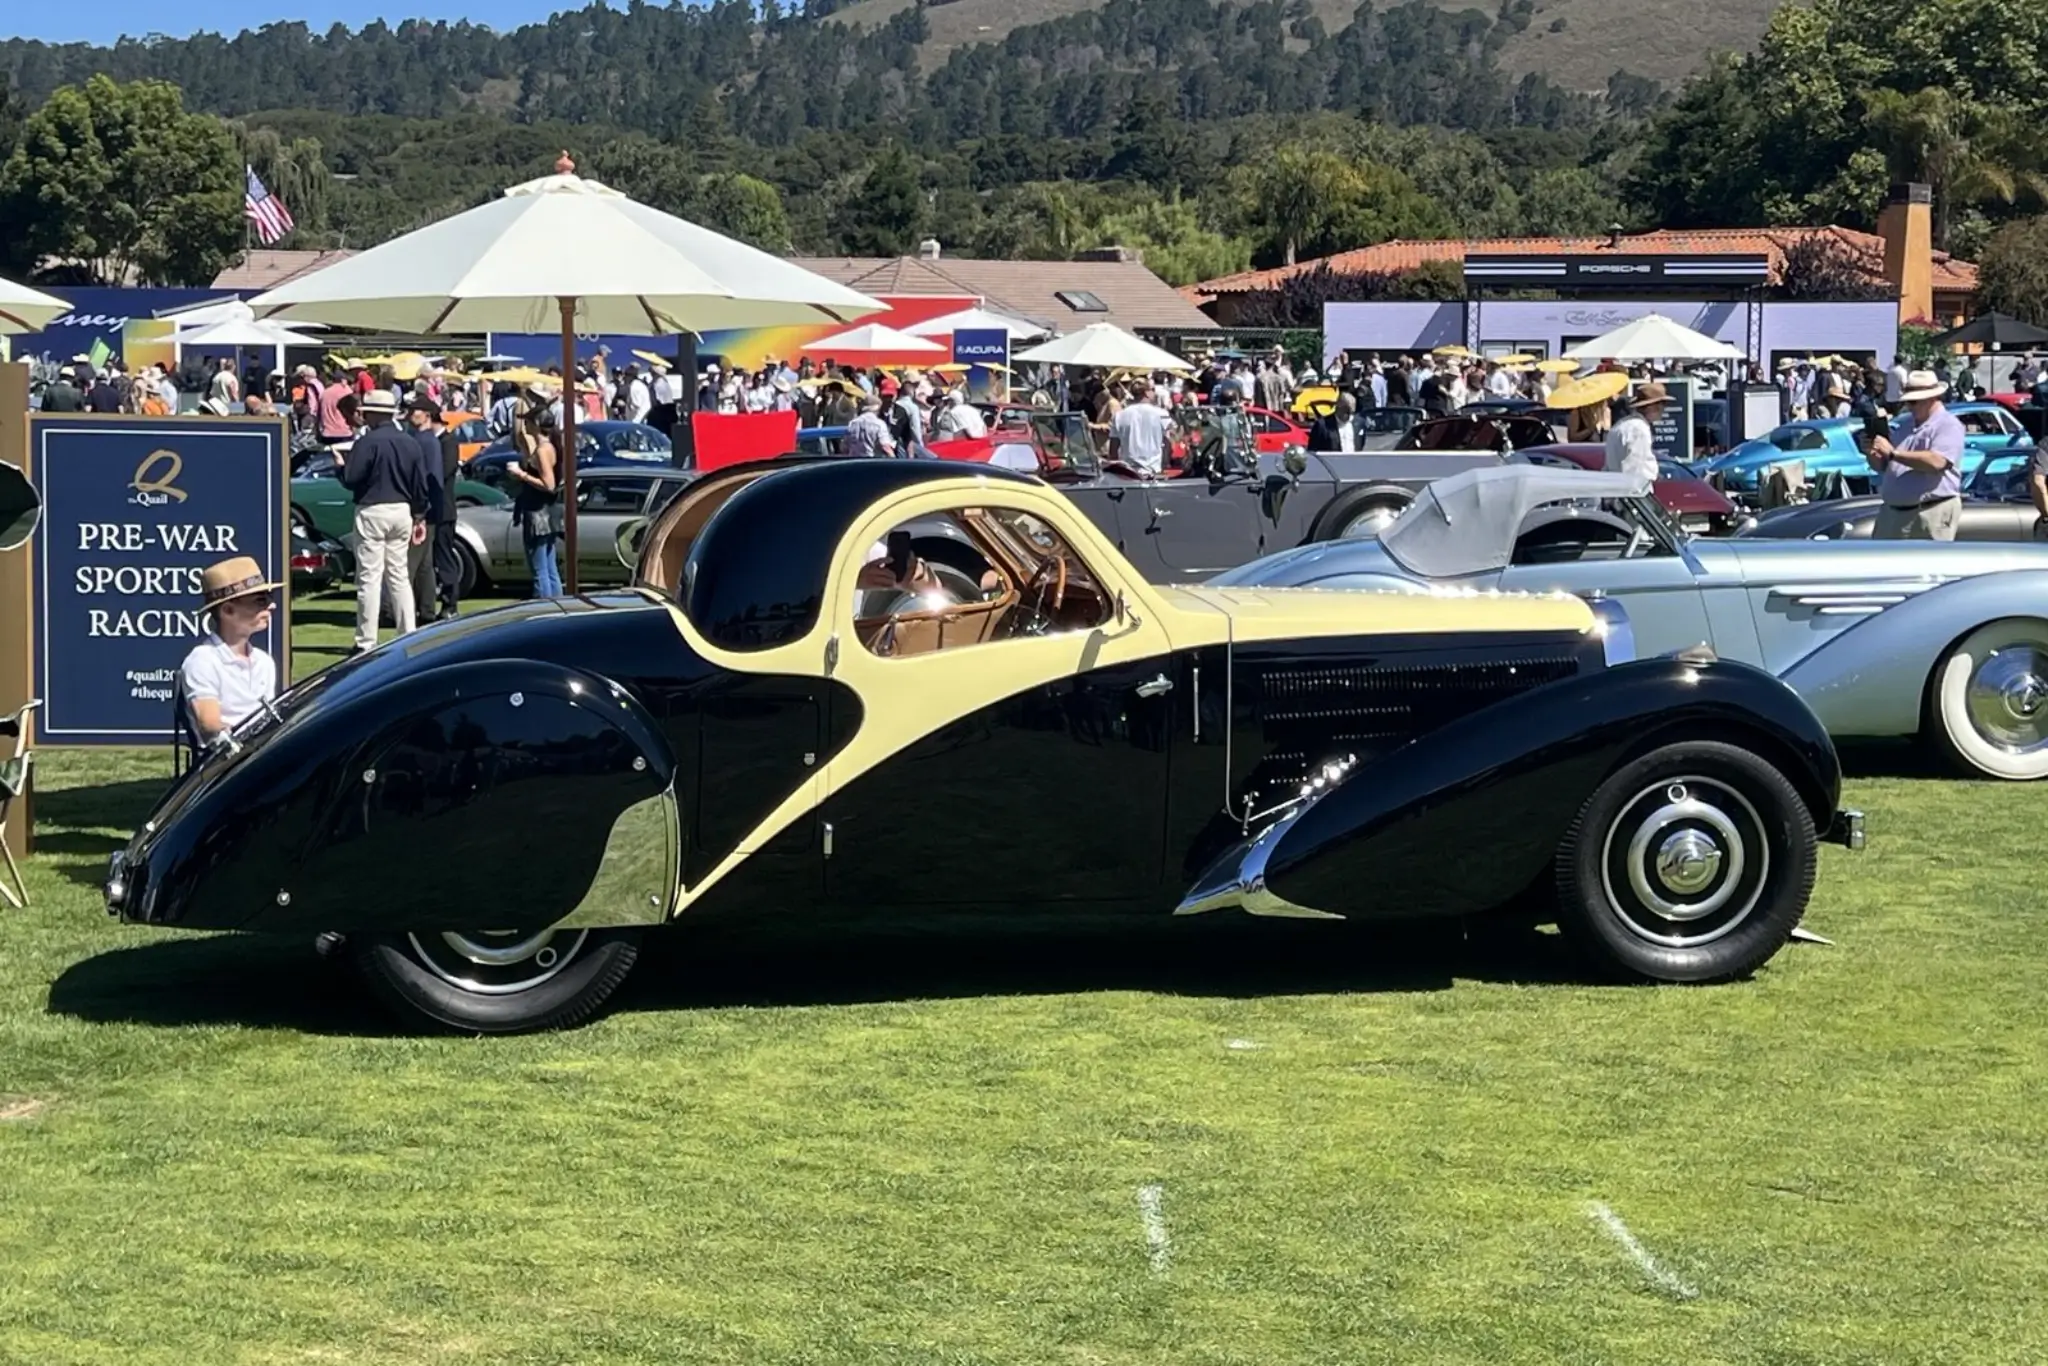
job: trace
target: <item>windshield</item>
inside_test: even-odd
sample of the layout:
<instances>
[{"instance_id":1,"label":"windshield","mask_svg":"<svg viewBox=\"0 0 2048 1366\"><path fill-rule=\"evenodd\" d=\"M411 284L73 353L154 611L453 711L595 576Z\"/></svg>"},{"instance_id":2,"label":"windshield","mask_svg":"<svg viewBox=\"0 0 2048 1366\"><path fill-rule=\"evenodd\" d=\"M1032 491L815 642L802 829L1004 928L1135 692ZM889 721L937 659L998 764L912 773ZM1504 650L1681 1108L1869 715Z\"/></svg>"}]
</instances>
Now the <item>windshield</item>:
<instances>
[{"instance_id":1,"label":"windshield","mask_svg":"<svg viewBox=\"0 0 2048 1366\"><path fill-rule=\"evenodd\" d=\"M1965 487L1970 496L1997 501L2028 501L2028 476L2032 466L2033 448L2027 448L1989 455L1966 482Z\"/></svg>"},{"instance_id":2,"label":"windshield","mask_svg":"<svg viewBox=\"0 0 2048 1366\"><path fill-rule=\"evenodd\" d=\"M1056 413L1032 412L1030 423L1040 455L1041 471L1048 478L1061 476L1091 478L1100 473L1100 463L1087 427L1085 415L1078 412Z\"/></svg>"}]
</instances>

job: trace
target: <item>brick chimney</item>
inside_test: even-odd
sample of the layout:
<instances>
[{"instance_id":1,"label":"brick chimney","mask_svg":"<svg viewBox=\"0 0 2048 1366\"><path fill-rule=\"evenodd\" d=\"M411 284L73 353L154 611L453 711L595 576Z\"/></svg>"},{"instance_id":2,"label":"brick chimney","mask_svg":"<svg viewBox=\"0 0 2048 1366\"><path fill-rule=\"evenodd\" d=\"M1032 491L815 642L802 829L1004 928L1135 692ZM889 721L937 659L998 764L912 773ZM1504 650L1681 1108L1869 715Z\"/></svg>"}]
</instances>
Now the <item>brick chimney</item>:
<instances>
[{"instance_id":1,"label":"brick chimney","mask_svg":"<svg viewBox=\"0 0 2048 1366\"><path fill-rule=\"evenodd\" d=\"M1886 278L1898 293L1901 322L1934 322L1932 291L1931 186L1919 183L1900 183L1891 185L1878 218L1878 231L1883 241Z\"/></svg>"}]
</instances>

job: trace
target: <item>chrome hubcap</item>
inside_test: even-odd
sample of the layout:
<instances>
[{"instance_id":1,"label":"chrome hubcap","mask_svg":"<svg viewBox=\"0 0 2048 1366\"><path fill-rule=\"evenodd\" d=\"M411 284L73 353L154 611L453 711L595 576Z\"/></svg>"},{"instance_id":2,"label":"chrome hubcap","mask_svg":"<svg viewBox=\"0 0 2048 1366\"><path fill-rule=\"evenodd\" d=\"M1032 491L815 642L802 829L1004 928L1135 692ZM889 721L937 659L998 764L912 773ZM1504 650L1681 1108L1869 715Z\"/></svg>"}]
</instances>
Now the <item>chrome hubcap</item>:
<instances>
[{"instance_id":1,"label":"chrome hubcap","mask_svg":"<svg viewBox=\"0 0 2048 1366\"><path fill-rule=\"evenodd\" d=\"M1722 865L1723 853L1712 837L1697 830L1685 830L1667 837L1659 848L1656 859L1657 879L1675 892L1684 893L1698 892L1712 882Z\"/></svg>"},{"instance_id":2,"label":"chrome hubcap","mask_svg":"<svg viewBox=\"0 0 2048 1366\"><path fill-rule=\"evenodd\" d=\"M1688 775L1646 787L1625 804L1608 831L1602 856L1605 895L1634 934L1665 947L1695 947L1727 934L1746 919L1760 899L1768 869L1768 845L1762 823L1751 803L1738 790L1717 780Z\"/></svg>"},{"instance_id":3,"label":"chrome hubcap","mask_svg":"<svg viewBox=\"0 0 2048 1366\"><path fill-rule=\"evenodd\" d=\"M1346 538L1356 537L1363 538L1376 537L1399 516L1400 509L1386 506L1375 506L1364 511L1345 525L1340 535Z\"/></svg>"},{"instance_id":4,"label":"chrome hubcap","mask_svg":"<svg viewBox=\"0 0 2048 1366\"><path fill-rule=\"evenodd\" d=\"M441 979L465 991L483 995L503 995L529 989L557 975L574 959L588 938L588 930L531 932L512 930L407 935L416 960Z\"/></svg>"},{"instance_id":5,"label":"chrome hubcap","mask_svg":"<svg viewBox=\"0 0 2048 1366\"><path fill-rule=\"evenodd\" d=\"M1984 740L2010 752L2025 753L2048 745L2048 649L2034 643L2018 643L1994 650L1979 662L1967 687L1966 706L1973 727Z\"/></svg>"}]
</instances>

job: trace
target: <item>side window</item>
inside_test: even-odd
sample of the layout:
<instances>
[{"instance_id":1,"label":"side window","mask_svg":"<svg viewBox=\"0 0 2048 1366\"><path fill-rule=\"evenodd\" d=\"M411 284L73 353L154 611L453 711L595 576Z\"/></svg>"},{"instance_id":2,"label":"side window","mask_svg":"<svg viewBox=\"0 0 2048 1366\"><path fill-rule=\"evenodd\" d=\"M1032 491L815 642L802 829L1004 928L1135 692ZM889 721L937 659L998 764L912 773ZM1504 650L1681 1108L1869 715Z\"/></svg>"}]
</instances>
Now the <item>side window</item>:
<instances>
[{"instance_id":1,"label":"side window","mask_svg":"<svg viewBox=\"0 0 2048 1366\"><path fill-rule=\"evenodd\" d=\"M578 489L578 509L590 512L639 512L653 481L646 478L586 479Z\"/></svg>"},{"instance_id":2,"label":"side window","mask_svg":"<svg viewBox=\"0 0 2048 1366\"><path fill-rule=\"evenodd\" d=\"M893 658L988 645L1003 640L1092 629L1109 621L1114 606L1102 581L1053 527L1031 513L1000 507L963 507L902 524L865 549L857 575L853 611L855 636L874 654Z\"/></svg>"}]
</instances>

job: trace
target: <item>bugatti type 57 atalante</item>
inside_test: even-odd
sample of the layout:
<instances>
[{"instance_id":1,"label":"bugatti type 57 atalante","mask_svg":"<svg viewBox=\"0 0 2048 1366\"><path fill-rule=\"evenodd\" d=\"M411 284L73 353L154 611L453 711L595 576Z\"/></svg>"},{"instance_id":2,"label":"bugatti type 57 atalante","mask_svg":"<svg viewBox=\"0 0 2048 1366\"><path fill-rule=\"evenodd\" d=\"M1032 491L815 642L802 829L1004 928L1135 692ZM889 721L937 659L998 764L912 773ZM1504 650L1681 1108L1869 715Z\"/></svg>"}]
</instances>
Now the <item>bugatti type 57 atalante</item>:
<instances>
[{"instance_id":1,"label":"bugatti type 57 atalante","mask_svg":"<svg viewBox=\"0 0 2048 1366\"><path fill-rule=\"evenodd\" d=\"M112 862L106 892L114 914L153 925L343 937L376 989L414 1017L481 1032L569 1024L595 1013L629 971L644 933L669 921L1009 911L1354 918L1473 914L1512 904L1564 922L1604 968L1641 979L1702 982L1750 972L1782 947L1808 903L1819 839L1860 844L1860 817L1837 810L1838 765L1826 733L1797 694L1764 672L1737 664L1631 656L1626 620L1568 595L1334 592L1151 586L1060 493L1032 477L934 462L825 460L743 466L698 480L647 527L631 589L510 606L427 628L310 677L201 758ZM927 563L907 529L949 518L977 559Z\"/></svg>"}]
</instances>

